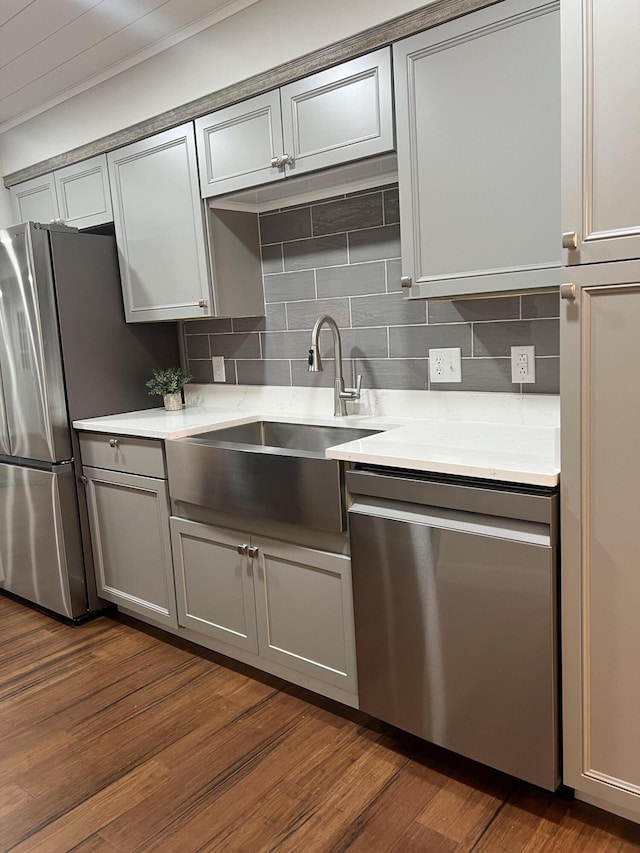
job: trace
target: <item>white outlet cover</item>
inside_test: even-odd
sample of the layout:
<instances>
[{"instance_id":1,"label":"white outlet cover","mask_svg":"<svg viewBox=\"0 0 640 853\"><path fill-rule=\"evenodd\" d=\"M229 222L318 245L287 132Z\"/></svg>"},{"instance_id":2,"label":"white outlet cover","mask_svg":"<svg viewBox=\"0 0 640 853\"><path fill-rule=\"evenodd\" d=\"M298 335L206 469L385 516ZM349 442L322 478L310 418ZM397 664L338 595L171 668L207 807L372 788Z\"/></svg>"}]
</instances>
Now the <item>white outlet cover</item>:
<instances>
[{"instance_id":1,"label":"white outlet cover","mask_svg":"<svg viewBox=\"0 0 640 853\"><path fill-rule=\"evenodd\" d=\"M511 346L511 365L512 383L527 384L535 383L535 346Z\"/></svg>"},{"instance_id":2,"label":"white outlet cover","mask_svg":"<svg viewBox=\"0 0 640 853\"><path fill-rule=\"evenodd\" d=\"M461 352L460 348L443 348L441 349L429 349L429 375L431 383L459 383L462 381L461 370Z\"/></svg>"},{"instance_id":3,"label":"white outlet cover","mask_svg":"<svg viewBox=\"0 0 640 853\"><path fill-rule=\"evenodd\" d=\"M213 370L213 374L214 382L226 382L226 374L224 360L224 356L213 356L212 359Z\"/></svg>"}]
</instances>

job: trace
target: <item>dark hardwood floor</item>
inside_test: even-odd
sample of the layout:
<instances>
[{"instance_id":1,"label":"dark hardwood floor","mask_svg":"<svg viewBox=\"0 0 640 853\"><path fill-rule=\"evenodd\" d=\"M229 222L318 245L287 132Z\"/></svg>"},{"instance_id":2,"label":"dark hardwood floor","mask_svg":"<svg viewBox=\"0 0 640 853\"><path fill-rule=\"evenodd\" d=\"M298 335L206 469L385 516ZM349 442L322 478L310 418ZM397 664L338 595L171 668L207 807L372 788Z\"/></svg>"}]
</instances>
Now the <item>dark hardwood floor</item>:
<instances>
[{"instance_id":1,"label":"dark hardwood floor","mask_svg":"<svg viewBox=\"0 0 640 853\"><path fill-rule=\"evenodd\" d=\"M109 853L127 851L186 853L190 851L366 851L372 853L387 851L481 851L485 853L627 851L640 849L640 827L575 801L550 794L432 746L278 680L181 643L164 641L153 631L123 619L100 617L80 627L69 626L0 594L0 851Z\"/></svg>"}]
</instances>

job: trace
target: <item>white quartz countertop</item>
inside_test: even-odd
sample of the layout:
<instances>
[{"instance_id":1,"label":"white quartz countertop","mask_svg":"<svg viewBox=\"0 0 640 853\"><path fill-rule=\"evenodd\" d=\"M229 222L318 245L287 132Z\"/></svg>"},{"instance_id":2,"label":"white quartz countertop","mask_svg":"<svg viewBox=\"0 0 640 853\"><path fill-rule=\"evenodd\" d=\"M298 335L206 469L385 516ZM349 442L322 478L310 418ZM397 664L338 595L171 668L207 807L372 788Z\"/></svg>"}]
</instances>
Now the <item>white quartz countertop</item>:
<instances>
[{"instance_id":1,"label":"white quartz countertop","mask_svg":"<svg viewBox=\"0 0 640 853\"><path fill-rule=\"evenodd\" d=\"M425 419L356 414L337 419L330 415L269 409L271 407L191 405L178 412L167 412L163 409L153 409L75 421L73 426L79 430L162 439L182 438L221 428L239 425L258 420L360 427L381 430L378 434L335 446L326 451L327 457L351 462L553 487L559 481L559 427L552 425L529 425L518 423L496 423L455 418Z\"/></svg>"},{"instance_id":2,"label":"white quartz countertop","mask_svg":"<svg viewBox=\"0 0 640 853\"><path fill-rule=\"evenodd\" d=\"M327 457L353 462L502 481L551 486L558 484L560 471L559 458L559 429L553 427L482 423L470 421L434 421L418 422L337 446L327 451Z\"/></svg>"}]
</instances>

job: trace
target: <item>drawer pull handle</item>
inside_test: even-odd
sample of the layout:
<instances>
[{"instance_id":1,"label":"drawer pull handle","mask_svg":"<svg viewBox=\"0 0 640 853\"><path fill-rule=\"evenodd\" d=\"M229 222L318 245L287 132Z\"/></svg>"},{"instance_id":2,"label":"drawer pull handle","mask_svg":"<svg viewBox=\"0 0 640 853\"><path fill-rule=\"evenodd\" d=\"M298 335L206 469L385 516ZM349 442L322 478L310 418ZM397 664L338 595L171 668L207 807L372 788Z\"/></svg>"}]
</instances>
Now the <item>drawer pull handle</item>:
<instances>
[{"instance_id":1,"label":"drawer pull handle","mask_svg":"<svg viewBox=\"0 0 640 853\"><path fill-rule=\"evenodd\" d=\"M119 440L114 438L110 438L109 443L110 447L115 448L119 447Z\"/></svg>"}]
</instances>

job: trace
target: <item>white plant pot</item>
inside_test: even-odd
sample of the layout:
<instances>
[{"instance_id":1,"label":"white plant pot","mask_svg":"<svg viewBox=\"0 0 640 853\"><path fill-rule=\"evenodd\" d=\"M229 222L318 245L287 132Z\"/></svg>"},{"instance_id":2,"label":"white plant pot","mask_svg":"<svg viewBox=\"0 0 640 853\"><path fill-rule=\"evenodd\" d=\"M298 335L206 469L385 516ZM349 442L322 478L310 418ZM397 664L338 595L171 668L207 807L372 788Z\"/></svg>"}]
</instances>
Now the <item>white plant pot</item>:
<instances>
[{"instance_id":1,"label":"white plant pot","mask_svg":"<svg viewBox=\"0 0 640 853\"><path fill-rule=\"evenodd\" d=\"M164 404L165 410L170 411L177 411L182 409L182 396L180 392L177 392L164 395Z\"/></svg>"}]
</instances>

